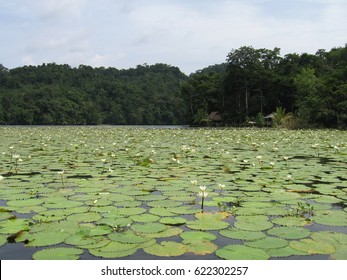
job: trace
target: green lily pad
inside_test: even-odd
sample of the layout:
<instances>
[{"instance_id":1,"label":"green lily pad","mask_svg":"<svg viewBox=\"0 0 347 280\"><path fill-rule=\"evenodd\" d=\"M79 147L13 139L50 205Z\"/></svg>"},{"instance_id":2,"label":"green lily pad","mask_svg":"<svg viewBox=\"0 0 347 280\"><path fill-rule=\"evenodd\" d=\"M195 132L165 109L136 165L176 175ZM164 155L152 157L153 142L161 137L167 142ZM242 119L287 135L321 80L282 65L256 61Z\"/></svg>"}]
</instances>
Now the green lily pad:
<instances>
[{"instance_id":1,"label":"green lily pad","mask_svg":"<svg viewBox=\"0 0 347 280\"><path fill-rule=\"evenodd\" d=\"M163 231L155 233L141 233L141 237L142 236L153 238L164 238L176 236L181 234L183 231L181 228L177 227L171 227Z\"/></svg>"},{"instance_id":2,"label":"green lily pad","mask_svg":"<svg viewBox=\"0 0 347 280\"><path fill-rule=\"evenodd\" d=\"M245 245L256 248L267 249L279 248L284 247L288 245L288 241L287 240L275 237L271 237L267 236L267 237L260 239L252 241L248 241L244 243Z\"/></svg>"},{"instance_id":3,"label":"green lily pad","mask_svg":"<svg viewBox=\"0 0 347 280\"><path fill-rule=\"evenodd\" d=\"M166 225L173 225L177 226L185 224L188 221L184 218L178 217L167 217L160 219L159 222Z\"/></svg>"},{"instance_id":4,"label":"green lily pad","mask_svg":"<svg viewBox=\"0 0 347 280\"><path fill-rule=\"evenodd\" d=\"M151 214L140 214L142 215L138 215L130 216L129 218L136 222L144 222L142 223L151 222L155 222L159 220L160 218L161 217Z\"/></svg>"},{"instance_id":5,"label":"green lily pad","mask_svg":"<svg viewBox=\"0 0 347 280\"><path fill-rule=\"evenodd\" d=\"M344 246L341 246L337 248L335 253L331 254L331 257L336 260L347 260L347 245L342 245Z\"/></svg>"},{"instance_id":6,"label":"green lily pad","mask_svg":"<svg viewBox=\"0 0 347 280\"><path fill-rule=\"evenodd\" d=\"M201 219L190 221L187 222L186 225L188 228L196 230L219 230L224 229L230 226L230 224L224 221L218 220L220 219L210 218L203 218L205 219Z\"/></svg>"},{"instance_id":7,"label":"green lily pad","mask_svg":"<svg viewBox=\"0 0 347 280\"><path fill-rule=\"evenodd\" d=\"M150 213L158 216L165 217L175 216L178 215L165 208L157 207L156 208L152 208L149 210L149 214Z\"/></svg>"},{"instance_id":8,"label":"green lily pad","mask_svg":"<svg viewBox=\"0 0 347 280\"><path fill-rule=\"evenodd\" d=\"M318 232L313 232L311 236L312 239L317 241L322 242L329 243L333 245L337 248L341 245L347 245L347 234L341 232L325 231L322 231Z\"/></svg>"},{"instance_id":9,"label":"green lily pad","mask_svg":"<svg viewBox=\"0 0 347 280\"><path fill-rule=\"evenodd\" d=\"M101 219L102 218L100 214L98 213L92 212L88 212L86 213L81 213L73 214L67 217L68 222L69 221L86 222L93 222Z\"/></svg>"},{"instance_id":10,"label":"green lily pad","mask_svg":"<svg viewBox=\"0 0 347 280\"><path fill-rule=\"evenodd\" d=\"M144 251L149 254L162 257L170 257L179 256L185 254L187 251L187 247L184 245L180 243L171 241L164 241L159 244L156 244L152 246L144 248Z\"/></svg>"},{"instance_id":11,"label":"green lily pad","mask_svg":"<svg viewBox=\"0 0 347 280\"><path fill-rule=\"evenodd\" d=\"M138 248L136 244L129 244L112 241L103 247L95 249L89 249L89 253L95 256L105 258L119 258L128 256L132 255L136 252Z\"/></svg>"},{"instance_id":12,"label":"green lily pad","mask_svg":"<svg viewBox=\"0 0 347 280\"><path fill-rule=\"evenodd\" d=\"M276 236L281 238L288 239L301 239L310 236L311 233L308 229L300 227L275 227L267 231L268 234Z\"/></svg>"},{"instance_id":13,"label":"green lily pad","mask_svg":"<svg viewBox=\"0 0 347 280\"><path fill-rule=\"evenodd\" d=\"M40 232L31 234L29 239L29 243L26 244L27 247L32 247L47 246L59 244L65 241L65 240L70 234L64 231L56 231L52 232Z\"/></svg>"},{"instance_id":14,"label":"green lily pad","mask_svg":"<svg viewBox=\"0 0 347 280\"><path fill-rule=\"evenodd\" d=\"M267 249L266 252L272 257L281 257L298 256L305 256L310 254L300 251L296 250L288 246L284 247L271 249Z\"/></svg>"},{"instance_id":15,"label":"green lily pad","mask_svg":"<svg viewBox=\"0 0 347 280\"><path fill-rule=\"evenodd\" d=\"M233 239L237 239L241 240L250 241L260 239L266 237L265 233L264 233L260 231L253 231L241 230L234 228L229 228L231 229L221 230L219 233L223 236Z\"/></svg>"},{"instance_id":16,"label":"green lily pad","mask_svg":"<svg viewBox=\"0 0 347 280\"><path fill-rule=\"evenodd\" d=\"M151 240L151 238L140 236L131 231L127 231L123 233L113 233L108 236L109 239L113 241L116 241L121 243L138 244L147 242Z\"/></svg>"},{"instance_id":17,"label":"green lily pad","mask_svg":"<svg viewBox=\"0 0 347 280\"><path fill-rule=\"evenodd\" d=\"M36 252L32 256L34 260L78 260L83 251L82 249L74 248L61 247L57 247L55 248L51 248L40 250Z\"/></svg>"},{"instance_id":18,"label":"green lily pad","mask_svg":"<svg viewBox=\"0 0 347 280\"><path fill-rule=\"evenodd\" d=\"M265 260L270 258L270 257L265 250L255 248L251 248L247 246L241 245L228 245L216 251L215 254L219 257L223 259L232 260Z\"/></svg>"},{"instance_id":19,"label":"green lily pad","mask_svg":"<svg viewBox=\"0 0 347 280\"><path fill-rule=\"evenodd\" d=\"M35 206L43 203L43 200L41 199L36 199L30 198L32 199L18 200L12 200L7 202L7 205L13 207L20 207L31 206Z\"/></svg>"},{"instance_id":20,"label":"green lily pad","mask_svg":"<svg viewBox=\"0 0 347 280\"><path fill-rule=\"evenodd\" d=\"M314 222L325 225L334 226L347 226L347 213L343 211L335 210L328 210L324 211L317 211L316 210L315 215L313 218Z\"/></svg>"},{"instance_id":21,"label":"green lily pad","mask_svg":"<svg viewBox=\"0 0 347 280\"><path fill-rule=\"evenodd\" d=\"M235 227L241 230L252 231L261 231L269 229L273 227L273 225L270 221L269 222L267 217L262 216L258 215L259 216L239 216L238 215L237 220L234 224Z\"/></svg>"},{"instance_id":22,"label":"green lily pad","mask_svg":"<svg viewBox=\"0 0 347 280\"><path fill-rule=\"evenodd\" d=\"M148 223L142 224L136 223L131 226L131 229L136 232L143 233L156 233L161 232L167 229L168 228L166 225L159 223Z\"/></svg>"},{"instance_id":23,"label":"green lily pad","mask_svg":"<svg viewBox=\"0 0 347 280\"><path fill-rule=\"evenodd\" d=\"M334 246L330 244L323 242L316 241L311 239L300 239L302 240L294 241L290 241L289 246L294 249L296 250L305 252L309 254L331 254L335 252L336 250Z\"/></svg>"},{"instance_id":24,"label":"green lily pad","mask_svg":"<svg viewBox=\"0 0 347 280\"><path fill-rule=\"evenodd\" d=\"M195 254L193 255L198 255L202 256L206 255L211 254L217 250L218 248L215 244L209 241L205 240L196 240L194 241L190 239L187 239L183 240L183 242L186 246L187 253L188 252Z\"/></svg>"},{"instance_id":25,"label":"green lily pad","mask_svg":"<svg viewBox=\"0 0 347 280\"><path fill-rule=\"evenodd\" d=\"M180 235L181 238L185 240L200 241L198 240L205 241L212 241L218 238L217 237L217 236L213 234L208 232L196 231L186 231L181 234Z\"/></svg>"},{"instance_id":26,"label":"green lily pad","mask_svg":"<svg viewBox=\"0 0 347 280\"><path fill-rule=\"evenodd\" d=\"M283 226L287 226L289 227L294 226L301 227L299 226L304 226L309 224L311 223L304 218L300 217L289 216L287 217L283 217L272 219L272 223Z\"/></svg>"},{"instance_id":27,"label":"green lily pad","mask_svg":"<svg viewBox=\"0 0 347 280\"><path fill-rule=\"evenodd\" d=\"M1 222L0 225L0 233L5 234L13 234L22 230L29 230L29 221L30 220L17 218L15 219L6 220L6 222Z\"/></svg>"}]
</instances>

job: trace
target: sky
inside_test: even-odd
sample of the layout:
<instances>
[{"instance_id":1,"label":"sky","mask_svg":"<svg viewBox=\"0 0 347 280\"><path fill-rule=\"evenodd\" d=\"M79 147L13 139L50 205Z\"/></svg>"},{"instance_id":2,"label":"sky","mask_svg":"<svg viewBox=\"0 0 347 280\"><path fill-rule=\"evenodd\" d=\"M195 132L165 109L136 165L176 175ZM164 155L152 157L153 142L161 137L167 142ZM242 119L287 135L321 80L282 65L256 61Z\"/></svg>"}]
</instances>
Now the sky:
<instances>
[{"instance_id":1,"label":"sky","mask_svg":"<svg viewBox=\"0 0 347 280\"><path fill-rule=\"evenodd\" d=\"M96 67L114 67L118 69L135 68L137 65L163 63L179 67L182 72L189 74L211 65L225 62L229 52L242 46L250 46L269 49L280 48L282 56L289 53L314 53L319 49L329 50L334 47L344 47L347 42L347 0L190 0L25 0L0 0L0 64L10 69L27 65L39 65L46 63L68 64L77 68L80 64Z\"/></svg>"}]
</instances>

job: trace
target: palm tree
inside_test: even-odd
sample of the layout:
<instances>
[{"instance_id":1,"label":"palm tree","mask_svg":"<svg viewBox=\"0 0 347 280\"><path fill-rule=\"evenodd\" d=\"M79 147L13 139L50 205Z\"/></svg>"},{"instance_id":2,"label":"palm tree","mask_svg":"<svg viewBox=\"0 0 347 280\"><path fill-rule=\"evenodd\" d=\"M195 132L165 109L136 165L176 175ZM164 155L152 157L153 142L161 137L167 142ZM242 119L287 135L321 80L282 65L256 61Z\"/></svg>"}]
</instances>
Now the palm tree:
<instances>
[{"instance_id":1,"label":"palm tree","mask_svg":"<svg viewBox=\"0 0 347 280\"><path fill-rule=\"evenodd\" d=\"M277 127L289 128L293 128L294 126L295 118L294 114L290 112L286 113L286 109L285 109L281 107L277 107L275 112L272 114L274 115L273 120L273 124Z\"/></svg>"}]
</instances>

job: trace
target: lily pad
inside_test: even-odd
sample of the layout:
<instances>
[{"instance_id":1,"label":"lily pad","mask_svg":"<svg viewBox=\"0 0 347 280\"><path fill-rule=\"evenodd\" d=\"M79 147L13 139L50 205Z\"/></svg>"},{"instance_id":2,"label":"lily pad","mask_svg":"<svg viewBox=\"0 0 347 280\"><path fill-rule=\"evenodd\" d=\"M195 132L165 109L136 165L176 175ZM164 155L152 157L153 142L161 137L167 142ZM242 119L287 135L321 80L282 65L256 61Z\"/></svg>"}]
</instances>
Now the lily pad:
<instances>
[{"instance_id":1,"label":"lily pad","mask_svg":"<svg viewBox=\"0 0 347 280\"><path fill-rule=\"evenodd\" d=\"M301 239L303 240L294 241L290 241L289 246L294 249L300 251L302 251L309 254L331 254L335 252L336 250L334 246L330 244L323 242L316 241L311 239Z\"/></svg>"},{"instance_id":2,"label":"lily pad","mask_svg":"<svg viewBox=\"0 0 347 280\"><path fill-rule=\"evenodd\" d=\"M187 240L183 240L183 242L186 246L187 253L188 252L192 253L195 255L199 255L201 256L211 254L217 250L218 248L215 244L209 241L205 240L196 240L194 241L190 239L185 239Z\"/></svg>"},{"instance_id":3,"label":"lily pad","mask_svg":"<svg viewBox=\"0 0 347 280\"><path fill-rule=\"evenodd\" d=\"M40 250L36 252L32 256L34 260L78 260L83 251L84 250L76 248L58 247L54 247L56 248L51 248Z\"/></svg>"},{"instance_id":4,"label":"lily pad","mask_svg":"<svg viewBox=\"0 0 347 280\"><path fill-rule=\"evenodd\" d=\"M294 226L301 227L299 226L304 226L310 224L310 221L308 221L304 218L300 217L289 216L287 217L283 217L272 219L272 223L283 226L287 226L289 227Z\"/></svg>"},{"instance_id":5,"label":"lily pad","mask_svg":"<svg viewBox=\"0 0 347 280\"><path fill-rule=\"evenodd\" d=\"M172 241L164 241L159 244L156 244L152 246L144 248L144 251L149 254L162 257L170 257L179 256L185 254L187 251L187 247L184 245L180 243Z\"/></svg>"},{"instance_id":6,"label":"lily pad","mask_svg":"<svg viewBox=\"0 0 347 280\"><path fill-rule=\"evenodd\" d=\"M288 239L300 239L308 237L311 233L312 232L307 229L302 227L275 227L267 231L268 234L276 236L281 238Z\"/></svg>"},{"instance_id":7,"label":"lily pad","mask_svg":"<svg viewBox=\"0 0 347 280\"><path fill-rule=\"evenodd\" d=\"M27 247L32 247L47 246L59 244L65 241L65 240L70 234L64 231L55 231L50 232L40 232L31 234L29 239L29 243L26 244Z\"/></svg>"},{"instance_id":8,"label":"lily pad","mask_svg":"<svg viewBox=\"0 0 347 280\"><path fill-rule=\"evenodd\" d=\"M305 256L310 254L300 251L296 250L288 246L284 247L271 249L266 250L267 253L272 257L281 257L298 256Z\"/></svg>"},{"instance_id":9,"label":"lily pad","mask_svg":"<svg viewBox=\"0 0 347 280\"><path fill-rule=\"evenodd\" d=\"M251 248L247 246L241 245L228 245L216 251L215 254L219 257L223 259L232 260L265 260L271 258L265 250L255 248Z\"/></svg>"},{"instance_id":10,"label":"lily pad","mask_svg":"<svg viewBox=\"0 0 347 280\"><path fill-rule=\"evenodd\" d=\"M181 238L185 240L200 241L211 241L217 239L217 236L213 234L208 232L196 231L184 231L180 236Z\"/></svg>"},{"instance_id":11,"label":"lily pad","mask_svg":"<svg viewBox=\"0 0 347 280\"><path fill-rule=\"evenodd\" d=\"M233 239L237 239L241 240L250 241L260 239L266 237L266 234L260 231L253 231L241 230L234 228L229 228L231 229L221 230L219 233L223 236Z\"/></svg>"},{"instance_id":12,"label":"lily pad","mask_svg":"<svg viewBox=\"0 0 347 280\"><path fill-rule=\"evenodd\" d=\"M116 241L121 243L138 244L147 242L152 239L151 238L140 236L131 231L127 231L123 233L113 233L108 236L109 239L113 241Z\"/></svg>"},{"instance_id":13,"label":"lily pad","mask_svg":"<svg viewBox=\"0 0 347 280\"><path fill-rule=\"evenodd\" d=\"M150 222L155 222L159 220L160 218L159 216L151 214L140 214L142 215L138 215L130 216L129 218L136 222L145 222L143 223Z\"/></svg>"},{"instance_id":14,"label":"lily pad","mask_svg":"<svg viewBox=\"0 0 347 280\"><path fill-rule=\"evenodd\" d=\"M279 248L284 247L288 245L288 241L287 240L275 237L269 237L269 236L264 238L252 241L248 241L244 243L245 245L256 248L267 249Z\"/></svg>"},{"instance_id":15,"label":"lily pad","mask_svg":"<svg viewBox=\"0 0 347 280\"><path fill-rule=\"evenodd\" d=\"M347 213L343 211L333 210L327 210L325 211L316 211L315 215L313 218L314 222L325 225L334 226L347 226Z\"/></svg>"},{"instance_id":16,"label":"lily pad","mask_svg":"<svg viewBox=\"0 0 347 280\"><path fill-rule=\"evenodd\" d=\"M167 229L168 228L166 225L159 223L148 223L142 224L136 223L131 226L131 227L133 231L140 233L156 233L161 232Z\"/></svg>"},{"instance_id":17,"label":"lily pad","mask_svg":"<svg viewBox=\"0 0 347 280\"><path fill-rule=\"evenodd\" d=\"M165 217L167 218L163 218L159 220L159 222L166 225L170 225L177 226L185 224L188 221L184 218L178 217Z\"/></svg>"}]
</instances>

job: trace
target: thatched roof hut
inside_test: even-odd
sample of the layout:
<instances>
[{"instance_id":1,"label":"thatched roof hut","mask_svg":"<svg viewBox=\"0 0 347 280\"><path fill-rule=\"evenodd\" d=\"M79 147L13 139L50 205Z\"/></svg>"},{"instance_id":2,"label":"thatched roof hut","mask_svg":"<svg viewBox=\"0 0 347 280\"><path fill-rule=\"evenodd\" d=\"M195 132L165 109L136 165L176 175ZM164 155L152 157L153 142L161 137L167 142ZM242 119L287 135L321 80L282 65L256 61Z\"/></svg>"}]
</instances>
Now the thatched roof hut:
<instances>
[{"instance_id":1,"label":"thatched roof hut","mask_svg":"<svg viewBox=\"0 0 347 280\"><path fill-rule=\"evenodd\" d=\"M212 121L213 122L220 122L222 121L222 117L219 112L215 111L216 112L211 112L208 117L208 119Z\"/></svg>"}]
</instances>

